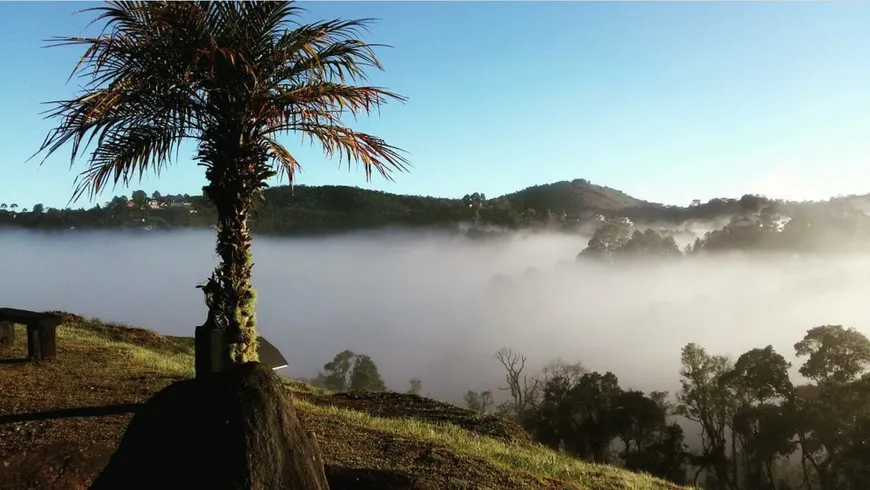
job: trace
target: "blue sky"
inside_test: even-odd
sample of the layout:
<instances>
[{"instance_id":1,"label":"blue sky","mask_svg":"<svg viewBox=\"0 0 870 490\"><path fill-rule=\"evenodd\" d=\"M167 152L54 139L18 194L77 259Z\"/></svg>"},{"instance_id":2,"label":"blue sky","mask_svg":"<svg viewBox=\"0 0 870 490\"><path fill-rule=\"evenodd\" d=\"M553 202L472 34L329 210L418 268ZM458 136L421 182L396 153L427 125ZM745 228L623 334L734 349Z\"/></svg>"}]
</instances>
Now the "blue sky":
<instances>
[{"instance_id":1,"label":"blue sky","mask_svg":"<svg viewBox=\"0 0 870 490\"><path fill-rule=\"evenodd\" d=\"M691 199L761 193L777 197L818 199L837 194L870 193L870 3L703 2L643 3L581 2L428 2L304 2L305 19L380 17L366 40L394 46L378 51L387 71L372 75L372 81L409 97L408 103L385 106L380 116L357 125L408 151L414 168L391 183L376 176L367 184L361 171L347 171L290 135L284 140L304 166L297 183L356 185L393 192L457 197L479 190L492 197L531 185L579 178L614 187L646 200L686 205ZM50 36L80 34L90 18L73 12L89 5L69 2L0 3L0 148L0 201L28 207L39 201L48 206L64 206L71 194L73 180L83 161L70 168L67 154L55 156L42 165L24 162L38 147L52 123L41 118L42 102L70 96L76 87L66 79L79 53L77 48L41 49ZM151 192L200 194L203 170L191 163L192 147L172 169L133 186ZM110 199L110 188L97 201ZM74 207L91 205L84 199Z\"/></svg>"}]
</instances>

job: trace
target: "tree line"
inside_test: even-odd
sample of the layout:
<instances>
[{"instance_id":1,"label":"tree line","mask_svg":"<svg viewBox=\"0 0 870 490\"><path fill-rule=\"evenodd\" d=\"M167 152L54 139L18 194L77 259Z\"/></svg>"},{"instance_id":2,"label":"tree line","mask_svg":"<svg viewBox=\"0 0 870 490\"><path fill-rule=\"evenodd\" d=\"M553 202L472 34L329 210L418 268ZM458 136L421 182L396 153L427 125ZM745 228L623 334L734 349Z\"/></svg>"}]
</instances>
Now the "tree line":
<instances>
[{"instance_id":1,"label":"tree line","mask_svg":"<svg viewBox=\"0 0 870 490\"><path fill-rule=\"evenodd\" d=\"M838 325L824 325L810 329L794 347L794 354L803 361L799 368L800 382L790 377L791 364L770 345L749 350L733 360L727 356L710 354L701 346L690 342L681 351L680 389L672 398L665 392L644 392L621 388L615 373L588 372L582 365L556 361L534 376L526 374L525 357L505 348L494 356L505 367L505 386L499 387L509 393L509 400L495 408L495 414L521 423L538 441L587 461L622 465L630 469L643 471L680 483L692 483L711 490L870 489L870 372L870 341L862 332ZM700 432L700 447L689 450L678 417L693 422ZM478 401L484 394L466 394L466 400ZM479 405L470 408L487 409Z\"/></svg>"},{"instance_id":2,"label":"tree line","mask_svg":"<svg viewBox=\"0 0 870 490\"><path fill-rule=\"evenodd\" d=\"M488 198L482 193L474 192L457 199L401 195L344 186L282 186L265 189L250 216L250 227L255 233L280 236L342 232L394 226L453 229L464 223L470 227L469 236L473 238L496 237L506 231L525 229L585 234L596 233L586 253L610 258L613 253L635 256L649 252L667 256L700 251L712 252L740 250L789 250L799 252L839 251L860 249L870 242L870 220L855 203L861 198L835 199L820 203L787 203L749 195L736 199L714 199L705 204L683 208L659 206L639 201L616 191L582 181L533 187L498 198ZM47 208L38 202L31 210L0 202L0 225L50 230L123 228L136 229L211 228L217 219L214 207L202 196L149 194L138 189L129 196L121 195L87 209L68 209ZM702 224L730 216L730 221L698 238L690 247L682 250L668 236L693 223ZM635 230L644 236L633 236Z\"/></svg>"},{"instance_id":3,"label":"tree line","mask_svg":"<svg viewBox=\"0 0 870 490\"><path fill-rule=\"evenodd\" d=\"M451 199L420 196L402 196L344 186L296 187L282 186L267 189L262 193L249 217L251 230L260 234L285 236L290 235L328 233L380 228L388 226L450 228L460 223L471 223L515 229L540 225L535 215L514 212L507 200L490 200L484 206L480 193L470 194L463 199ZM56 209L37 204L30 210L0 204L0 225L47 230L70 229L137 229L210 228L218 218L212 204L202 196L153 194L149 197L144 191L136 190L130 197L122 195L87 209Z\"/></svg>"},{"instance_id":4,"label":"tree line","mask_svg":"<svg viewBox=\"0 0 870 490\"><path fill-rule=\"evenodd\" d=\"M504 382L497 390L506 394L498 405L493 391L467 391L463 397L466 408L519 423L540 443L583 460L645 472L681 484L691 484L710 490L862 490L870 487L870 341L862 332L839 325L823 325L808 330L802 339L793 345L795 355L802 360L796 380L789 375L793 365L770 345L749 350L736 359L712 353L692 342L681 350L680 389L672 395L665 391L645 392L620 386L618 377L612 372L589 371L581 364L555 360L536 373L529 373L526 356L505 347L493 356L504 368ZM332 391L387 390L372 358L346 350L337 355L311 383ZM410 379L406 393L421 394L423 384L419 378ZM698 431L699 443L690 449L685 430Z\"/></svg>"},{"instance_id":5,"label":"tree line","mask_svg":"<svg viewBox=\"0 0 870 490\"><path fill-rule=\"evenodd\" d=\"M370 356L356 353L350 350L345 350L335 355L331 361L326 363L321 371L313 378L300 380L322 389L333 392L375 391L377 392L388 391L377 365ZM404 393L418 395L422 392L422 381L418 378L411 378L408 382L409 386Z\"/></svg>"},{"instance_id":6,"label":"tree line","mask_svg":"<svg viewBox=\"0 0 870 490\"><path fill-rule=\"evenodd\" d=\"M766 206L756 211L745 212L731 217L728 223L718 229L708 231L681 249L668 228L638 227L629 218L621 217L602 220L595 230L585 249L580 252L578 259L596 259L611 263L653 258L664 259L712 253L733 252L786 252L802 254L837 253L859 252L865 250L870 241L870 216L855 208L847 207L837 210L829 209L819 212L796 212L790 217L774 206Z\"/></svg>"}]
</instances>

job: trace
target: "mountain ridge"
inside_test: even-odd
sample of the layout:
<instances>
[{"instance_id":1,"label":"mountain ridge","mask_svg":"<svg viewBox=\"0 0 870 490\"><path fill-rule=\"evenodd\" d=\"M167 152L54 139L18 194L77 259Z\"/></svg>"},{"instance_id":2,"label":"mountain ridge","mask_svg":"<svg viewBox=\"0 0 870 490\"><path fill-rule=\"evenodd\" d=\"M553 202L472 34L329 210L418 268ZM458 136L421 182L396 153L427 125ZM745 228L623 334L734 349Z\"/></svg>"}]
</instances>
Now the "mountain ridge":
<instances>
[{"instance_id":1,"label":"mountain ridge","mask_svg":"<svg viewBox=\"0 0 870 490\"><path fill-rule=\"evenodd\" d=\"M765 207L773 207L779 214L824 214L834 211L870 211L870 197L863 195L833 197L827 201L788 201L747 194L739 198L717 198L687 206L669 205L643 200L611 187L593 184L584 178L531 186L493 198L474 192L459 198L399 194L353 186L276 186L265 189L251 217L252 229L257 233L281 235L327 233L395 226L453 228L463 223L473 223L510 229L564 226L605 218L625 217L639 223L660 223L677 225L695 221L714 220L759 211ZM15 210L0 204L0 225L42 229L99 228L159 228L210 227L216 219L213 207L203 196L147 194L137 189L130 200L127 196L116 196L104 204L87 209L53 209L38 204L31 210Z\"/></svg>"}]
</instances>

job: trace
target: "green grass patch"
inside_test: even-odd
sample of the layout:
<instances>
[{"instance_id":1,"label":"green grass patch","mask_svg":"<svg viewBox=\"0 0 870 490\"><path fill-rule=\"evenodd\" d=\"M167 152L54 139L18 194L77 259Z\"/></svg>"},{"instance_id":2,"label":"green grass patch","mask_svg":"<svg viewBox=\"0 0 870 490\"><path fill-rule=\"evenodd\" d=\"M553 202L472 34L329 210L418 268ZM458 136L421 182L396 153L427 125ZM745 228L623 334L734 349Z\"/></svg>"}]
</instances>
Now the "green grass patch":
<instances>
[{"instance_id":1,"label":"green grass patch","mask_svg":"<svg viewBox=\"0 0 870 490\"><path fill-rule=\"evenodd\" d=\"M429 423L409 418L385 418L372 416L362 412L331 406L318 405L298 399L295 404L303 411L323 417L377 431L415 439L443 446L460 456L484 460L505 471L512 472L521 471L537 477L559 480L572 484L575 488L604 490L617 489L655 490L682 488L645 474L635 473L611 466L587 463L554 451L541 445L514 445L489 437L479 435L450 424Z\"/></svg>"},{"instance_id":2,"label":"green grass patch","mask_svg":"<svg viewBox=\"0 0 870 490\"><path fill-rule=\"evenodd\" d=\"M291 392L317 396L328 396L332 393L325 389L317 387L299 380L290 378L282 377L282 381L284 384Z\"/></svg>"},{"instance_id":3,"label":"green grass patch","mask_svg":"<svg viewBox=\"0 0 870 490\"><path fill-rule=\"evenodd\" d=\"M170 337L164 337L146 330L132 329L120 324L104 323L98 320L91 320L87 324L77 323L64 324L57 329L60 342L67 341L79 342L110 350L129 360L130 364L146 366L163 374L181 377L194 377L194 349L192 339L174 339ZM108 332L126 331L126 335L107 335ZM154 339L164 339L164 341L154 341ZM136 342L137 336L142 342Z\"/></svg>"}]
</instances>

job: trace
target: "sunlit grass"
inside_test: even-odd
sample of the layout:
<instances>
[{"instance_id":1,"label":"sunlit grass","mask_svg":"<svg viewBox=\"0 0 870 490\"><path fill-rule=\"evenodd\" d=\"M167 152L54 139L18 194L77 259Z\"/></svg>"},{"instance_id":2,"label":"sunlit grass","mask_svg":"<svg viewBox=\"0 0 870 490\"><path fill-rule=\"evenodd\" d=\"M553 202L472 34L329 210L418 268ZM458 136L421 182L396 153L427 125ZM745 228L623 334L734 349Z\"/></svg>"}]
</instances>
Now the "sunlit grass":
<instances>
[{"instance_id":1,"label":"sunlit grass","mask_svg":"<svg viewBox=\"0 0 870 490\"><path fill-rule=\"evenodd\" d=\"M145 344L139 345L128 340L115 340L100 332L101 327L116 328L125 328L126 326L118 324L103 323L98 320L91 320L86 326L73 323L63 325L58 328L58 336L61 342L65 340L86 343L94 346L116 351L131 364L144 365L163 374L184 377L194 377L194 356L193 343L176 342L172 349Z\"/></svg>"},{"instance_id":2,"label":"sunlit grass","mask_svg":"<svg viewBox=\"0 0 870 490\"><path fill-rule=\"evenodd\" d=\"M511 444L492 438L479 435L450 424L431 423L409 418L385 418L373 416L362 412L331 406L317 405L298 399L295 403L299 410L339 422L361 426L369 429L424 441L443 446L460 456L482 459L506 471L522 471L538 477L557 479L572 484L573 488L606 490L615 489L651 489L680 488L662 480L643 474L630 472L611 466L586 463L537 444L528 446Z\"/></svg>"}]
</instances>

